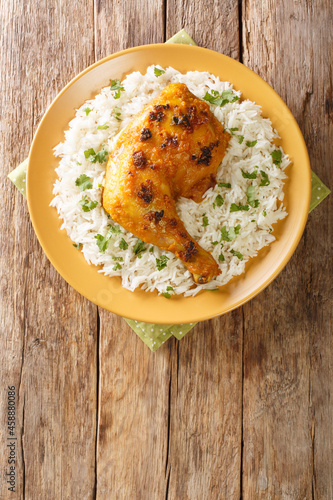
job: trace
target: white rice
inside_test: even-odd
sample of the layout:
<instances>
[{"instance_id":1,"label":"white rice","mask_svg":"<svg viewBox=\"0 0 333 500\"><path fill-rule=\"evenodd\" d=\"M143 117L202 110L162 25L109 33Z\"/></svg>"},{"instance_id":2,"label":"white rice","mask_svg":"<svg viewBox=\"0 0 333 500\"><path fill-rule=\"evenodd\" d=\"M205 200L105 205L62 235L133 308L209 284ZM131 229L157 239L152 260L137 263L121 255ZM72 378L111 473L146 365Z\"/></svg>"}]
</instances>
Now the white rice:
<instances>
[{"instance_id":1,"label":"white rice","mask_svg":"<svg viewBox=\"0 0 333 500\"><path fill-rule=\"evenodd\" d=\"M183 198L177 202L178 213L188 231L204 249L210 251L220 267L221 274L206 285L194 286L192 276L181 261L171 253L163 251L149 244L145 244L146 249L139 259L133 250L138 238L122 228L120 233L112 235L105 253L100 252L95 238L97 234L105 236L112 221L102 206L102 192L106 163L93 163L85 158L84 151L92 148L97 152L103 148L111 151L113 139L146 104L171 82L183 82L198 98L203 98L208 89L220 91L234 88L229 84L208 73L195 71L182 74L170 67L159 78L154 75L154 66L149 66L145 75L133 71L122 83L124 90L118 99L114 99L115 91L105 88L92 100L86 102L78 109L65 134L65 141L54 148L55 156L61 158L57 172L59 178L55 183L53 192L55 196L51 203L63 221L61 228L66 230L68 235L75 244L81 244L80 249L88 263L103 266L99 271L108 276L121 276L123 286L133 292L138 286L147 291L167 292L167 287L172 287L170 294L196 295L202 289L213 289L225 285L231 278L244 272L246 262L257 254L259 250L275 240L272 230L272 225L287 215L283 203L283 182L286 176L283 172L290 162L287 155L282 152L282 161L280 166L274 164L271 153L278 148L271 142L279 136L272 128L270 120L261 116L261 107L248 100L228 103L222 107L210 105L215 116L227 129L238 128L231 140L222 163L217 171L217 183L231 183L231 188L216 186L206 192L203 202L199 203ZM230 212L231 203L248 205L246 190L251 184L255 186L255 199L259 200L258 208L250 207L249 211ZM82 192L74 183L82 173L93 179L93 187ZM231 241L221 241L221 230L224 225L226 231L240 225L237 237ZM85 197L99 203L92 211L84 212L78 202ZM166 267L159 271L155 261L165 254L168 258ZM268 175L270 185L259 187L262 177L260 170ZM242 171L250 173L257 171L257 179L243 178ZM222 207L214 204L218 193L224 200ZM124 251L119 246L122 237L129 245ZM255 147L248 147L245 142L257 140ZM209 225L203 227L203 216L208 218ZM241 253L244 260L233 254L234 250ZM244 136L243 143L239 143L238 135ZM116 120L115 109L122 114ZM96 129L106 124L108 129ZM123 258L116 267L118 256ZM86 114L86 107L92 110ZM241 92L234 92L241 97Z\"/></svg>"}]
</instances>

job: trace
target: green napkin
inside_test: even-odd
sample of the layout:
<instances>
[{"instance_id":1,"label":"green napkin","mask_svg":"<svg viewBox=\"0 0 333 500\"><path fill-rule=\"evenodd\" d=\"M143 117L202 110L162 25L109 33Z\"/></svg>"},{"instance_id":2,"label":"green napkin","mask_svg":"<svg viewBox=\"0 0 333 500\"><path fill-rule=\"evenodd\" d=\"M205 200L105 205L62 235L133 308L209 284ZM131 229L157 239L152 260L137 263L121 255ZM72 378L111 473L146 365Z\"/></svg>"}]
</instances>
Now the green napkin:
<instances>
[{"instance_id":1,"label":"green napkin","mask_svg":"<svg viewBox=\"0 0 333 500\"><path fill-rule=\"evenodd\" d=\"M141 339L152 351L156 351L165 341L173 335L179 340L197 324L193 323L178 325L159 325L131 320L124 318L129 325ZM325 186L314 172L311 172L312 190L310 206L310 212L330 194L330 190ZM8 175L9 179L12 181L22 194L26 198L26 175L28 164L28 159L25 159L21 164ZM172 43L196 45L193 39L188 35L186 31L182 29L165 43Z\"/></svg>"}]
</instances>

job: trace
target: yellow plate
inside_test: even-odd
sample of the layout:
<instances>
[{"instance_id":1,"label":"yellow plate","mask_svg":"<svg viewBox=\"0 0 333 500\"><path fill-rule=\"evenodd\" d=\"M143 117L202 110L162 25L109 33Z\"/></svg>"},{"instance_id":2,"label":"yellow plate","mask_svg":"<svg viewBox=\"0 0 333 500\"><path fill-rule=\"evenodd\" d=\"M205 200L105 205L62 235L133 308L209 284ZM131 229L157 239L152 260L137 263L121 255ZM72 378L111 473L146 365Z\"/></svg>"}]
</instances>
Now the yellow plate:
<instances>
[{"instance_id":1,"label":"yellow plate","mask_svg":"<svg viewBox=\"0 0 333 500\"><path fill-rule=\"evenodd\" d=\"M304 140L297 124L289 109L273 89L256 74L237 61L213 51L193 46L170 44L158 44L132 48L112 55L92 65L71 81L60 93L46 112L37 130L30 150L27 180L27 193L30 215L37 236L49 260L68 283L83 295L96 304L110 311L126 317L152 323L185 323L208 319L225 313L241 305L262 291L277 275L287 263L295 250L305 227L309 208L311 189L310 163ZM274 226L274 234L278 239L260 252L258 256L247 263L245 274L235 278L219 291L212 292L206 291L195 297L187 298L180 296L169 299L139 290L131 292L122 287L120 278L111 278L99 273L97 267L87 264L81 252L75 249L65 230L60 230L61 222L55 209L48 206L53 198L52 189L56 177L55 170L59 161L53 156L53 147L64 139L64 133L77 108L98 93L103 86L107 86L111 79L123 79L125 75L135 70L144 72L150 64L158 64L163 67L171 66L182 72L194 70L207 71L220 77L221 81L228 81L247 98L262 106L263 115L270 118L281 137L281 145L292 161L287 170L289 179L285 185L285 203L288 213L287 218Z\"/></svg>"}]
</instances>

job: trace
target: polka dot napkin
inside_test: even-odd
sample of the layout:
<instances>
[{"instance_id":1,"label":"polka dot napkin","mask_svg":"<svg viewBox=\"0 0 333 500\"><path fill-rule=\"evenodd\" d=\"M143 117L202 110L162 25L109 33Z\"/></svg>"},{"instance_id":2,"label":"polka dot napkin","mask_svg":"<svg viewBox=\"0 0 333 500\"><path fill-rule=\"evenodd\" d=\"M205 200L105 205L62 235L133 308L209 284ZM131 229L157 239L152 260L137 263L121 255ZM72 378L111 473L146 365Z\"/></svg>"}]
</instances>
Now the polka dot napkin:
<instances>
[{"instance_id":1,"label":"polka dot napkin","mask_svg":"<svg viewBox=\"0 0 333 500\"><path fill-rule=\"evenodd\" d=\"M129 325L141 339L152 351L156 351L165 341L173 335L179 340L194 327L196 323L192 323L180 325L159 325L135 321L124 318ZM312 192L310 206L310 212L330 194L330 190L323 184L316 174L311 172L312 188ZM28 159L25 159L19 166L8 175L9 179L12 181L22 194L26 198L26 175L28 164ZM181 30L165 43L174 43L196 45L193 39L187 34L185 30Z\"/></svg>"}]
</instances>

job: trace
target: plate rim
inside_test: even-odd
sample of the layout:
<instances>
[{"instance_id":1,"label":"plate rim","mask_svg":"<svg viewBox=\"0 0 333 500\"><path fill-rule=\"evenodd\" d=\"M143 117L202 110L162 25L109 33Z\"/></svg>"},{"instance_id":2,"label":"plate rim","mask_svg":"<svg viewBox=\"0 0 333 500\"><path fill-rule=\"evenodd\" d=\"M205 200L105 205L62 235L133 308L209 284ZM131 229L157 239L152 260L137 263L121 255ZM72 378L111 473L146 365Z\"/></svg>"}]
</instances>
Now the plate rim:
<instances>
[{"instance_id":1,"label":"plate rim","mask_svg":"<svg viewBox=\"0 0 333 500\"><path fill-rule=\"evenodd\" d=\"M36 130L29 150L27 174L27 197L29 213L34 230L40 244L47 258L62 277L71 287L87 299L96 305L105 309L115 314L122 315L121 313L113 311L102 304L100 300L89 297L79 289L72 285L70 278L57 262L44 247L42 242L43 236L40 232L33 212L30 188L30 182L29 169L32 159L32 155L34 151L34 146L47 115L50 110L68 89L83 76L95 68L110 60L115 59L125 54L143 51L148 49L177 50L181 47L181 50L212 53L222 58L226 58L230 64L236 67L241 66L243 71L251 73L261 80L261 83L277 96L287 111L287 112L300 141L306 160L303 166L304 170L308 175L308 188L306 194L307 198L306 202L307 210L302 215L299 225L299 229L282 261L276 268L270 276L245 297L239 300L229 307L221 311L214 314L210 313L206 313L197 314L193 319L189 320L193 323L210 319L223 315L239 307L249 301L264 290L280 273L288 263L295 251L303 235L308 217L311 197L311 168L309 156L305 141L303 135L297 122L290 109L278 93L262 77L242 63L226 55L213 50L194 45L180 44L171 44L160 43L156 44L149 44L137 46L122 50L109 55L97 61L86 68L69 81L56 96L46 110ZM142 317L132 316L130 312L123 317L144 322L150 322ZM190 321L186 320L175 320L170 324L182 324ZM157 324L168 324L165 322L153 321Z\"/></svg>"}]
</instances>

